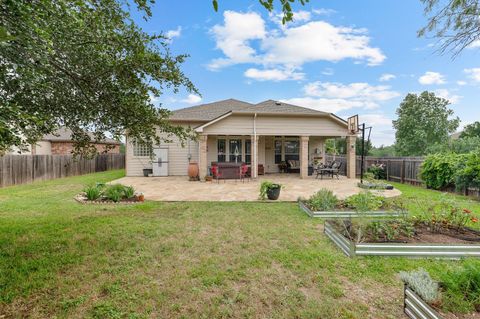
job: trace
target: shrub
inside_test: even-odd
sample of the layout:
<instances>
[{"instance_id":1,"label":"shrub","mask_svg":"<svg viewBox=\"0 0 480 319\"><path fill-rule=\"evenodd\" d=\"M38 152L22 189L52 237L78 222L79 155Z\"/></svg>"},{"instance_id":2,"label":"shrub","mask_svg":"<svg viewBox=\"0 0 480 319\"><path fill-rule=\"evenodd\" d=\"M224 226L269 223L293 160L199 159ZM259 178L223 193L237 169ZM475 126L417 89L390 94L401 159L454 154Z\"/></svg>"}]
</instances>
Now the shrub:
<instances>
[{"instance_id":1,"label":"shrub","mask_svg":"<svg viewBox=\"0 0 480 319\"><path fill-rule=\"evenodd\" d=\"M309 198L308 203L311 209L319 211L324 211L333 210L336 206L338 202L337 198L332 191L325 188L323 188L317 192Z\"/></svg>"},{"instance_id":2,"label":"shrub","mask_svg":"<svg viewBox=\"0 0 480 319\"><path fill-rule=\"evenodd\" d=\"M102 192L101 188L96 185L89 185L85 187L84 191L88 200L92 201L96 200L101 197Z\"/></svg>"},{"instance_id":3,"label":"shrub","mask_svg":"<svg viewBox=\"0 0 480 319\"><path fill-rule=\"evenodd\" d=\"M375 180L376 179L385 179L386 177L385 168L383 164L372 164L367 170L367 172L372 173Z\"/></svg>"},{"instance_id":4,"label":"shrub","mask_svg":"<svg viewBox=\"0 0 480 319\"><path fill-rule=\"evenodd\" d=\"M123 191L124 197L124 198L129 199L133 197L134 197L135 193L135 189L131 186L125 186Z\"/></svg>"},{"instance_id":5,"label":"shrub","mask_svg":"<svg viewBox=\"0 0 480 319\"><path fill-rule=\"evenodd\" d=\"M365 191L358 194L350 196L351 197L346 198L344 202L346 206L356 209L359 212L365 212L375 210L377 210L384 205L385 201L385 197L375 195L368 191Z\"/></svg>"},{"instance_id":6,"label":"shrub","mask_svg":"<svg viewBox=\"0 0 480 319\"><path fill-rule=\"evenodd\" d=\"M124 198L124 186L120 184L112 184L114 185L109 185L106 189L104 195L105 193L106 198L115 202L117 202Z\"/></svg>"},{"instance_id":7,"label":"shrub","mask_svg":"<svg viewBox=\"0 0 480 319\"><path fill-rule=\"evenodd\" d=\"M442 307L445 311L460 312L466 313L479 310L480 306L480 263L477 261L470 260L465 262L463 266L441 274L441 278L443 286L443 294Z\"/></svg>"},{"instance_id":8,"label":"shrub","mask_svg":"<svg viewBox=\"0 0 480 319\"><path fill-rule=\"evenodd\" d=\"M425 159L422 165L420 175L428 188L439 189L444 189L454 184L455 173L458 166L465 159L465 155L461 154L447 153L438 153L436 154L428 155Z\"/></svg>"},{"instance_id":9,"label":"shrub","mask_svg":"<svg viewBox=\"0 0 480 319\"><path fill-rule=\"evenodd\" d=\"M420 269L416 271L406 272L400 272L400 278L414 291L424 300L429 303L431 303L438 300L439 296L439 287L438 283L433 280L428 273L424 269Z\"/></svg>"},{"instance_id":10,"label":"shrub","mask_svg":"<svg viewBox=\"0 0 480 319\"><path fill-rule=\"evenodd\" d=\"M469 187L480 187L480 150L478 150L462 156L462 160L458 163L457 167L457 171L455 173L455 183L457 190L463 190Z\"/></svg>"}]
</instances>

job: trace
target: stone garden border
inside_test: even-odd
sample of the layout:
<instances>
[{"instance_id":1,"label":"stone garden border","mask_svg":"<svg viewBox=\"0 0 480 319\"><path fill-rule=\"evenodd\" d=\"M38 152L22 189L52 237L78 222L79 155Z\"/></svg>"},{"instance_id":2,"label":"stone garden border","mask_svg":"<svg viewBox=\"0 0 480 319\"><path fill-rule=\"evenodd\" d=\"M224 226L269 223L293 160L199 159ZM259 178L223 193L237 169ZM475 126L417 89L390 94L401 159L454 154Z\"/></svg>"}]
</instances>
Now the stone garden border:
<instances>
[{"instance_id":1,"label":"stone garden border","mask_svg":"<svg viewBox=\"0 0 480 319\"><path fill-rule=\"evenodd\" d=\"M101 205L130 205L142 203L144 202L140 201L136 201L131 200L127 201L123 201L115 202L110 200L104 201L106 200L99 200L91 201L86 198L87 197L81 194L77 194L74 198L78 203L86 205L92 204Z\"/></svg>"},{"instance_id":2,"label":"stone garden border","mask_svg":"<svg viewBox=\"0 0 480 319\"><path fill-rule=\"evenodd\" d=\"M325 234L349 257L362 256L399 256L419 258L457 259L468 257L480 257L480 244L465 245L457 244L436 244L388 243L356 243L347 238L337 231L329 221L325 221L324 230Z\"/></svg>"},{"instance_id":3,"label":"stone garden border","mask_svg":"<svg viewBox=\"0 0 480 319\"><path fill-rule=\"evenodd\" d=\"M363 213L360 215L355 211L313 211L307 207L307 205L302 201L298 201L299 206L305 213L311 217L317 217L329 219L330 218L343 218L366 217L372 218L381 217L397 217L405 215L399 212L379 211L371 211Z\"/></svg>"}]
</instances>

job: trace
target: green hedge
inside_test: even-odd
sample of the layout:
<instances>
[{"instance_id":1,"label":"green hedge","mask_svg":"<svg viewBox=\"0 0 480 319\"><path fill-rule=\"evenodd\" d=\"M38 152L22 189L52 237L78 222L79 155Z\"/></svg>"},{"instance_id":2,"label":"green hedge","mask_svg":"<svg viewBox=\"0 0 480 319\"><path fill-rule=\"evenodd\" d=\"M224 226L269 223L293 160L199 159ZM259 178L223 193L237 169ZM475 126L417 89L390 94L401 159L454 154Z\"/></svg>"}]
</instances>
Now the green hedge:
<instances>
[{"instance_id":1,"label":"green hedge","mask_svg":"<svg viewBox=\"0 0 480 319\"><path fill-rule=\"evenodd\" d=\"M428 188L440 190L455 186L459 190L463 190L468 187L480 187L480 149L466 154L444 153L440 153L428 155L423 162L420 175Z\"/></svg>"}]
</instances>

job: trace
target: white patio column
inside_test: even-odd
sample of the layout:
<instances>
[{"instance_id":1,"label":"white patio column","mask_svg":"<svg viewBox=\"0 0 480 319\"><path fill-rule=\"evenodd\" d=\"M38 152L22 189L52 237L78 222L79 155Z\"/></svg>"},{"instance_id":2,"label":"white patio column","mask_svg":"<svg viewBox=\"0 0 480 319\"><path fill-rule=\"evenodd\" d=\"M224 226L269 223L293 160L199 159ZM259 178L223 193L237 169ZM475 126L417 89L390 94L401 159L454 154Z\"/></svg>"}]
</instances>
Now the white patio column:
<instances>
[{"instance_id":1,"label":"white patio column","mask_svg":"<svg viewBox=\"0 0 480 319\"><path fill-rule=\"evenodd\" d=\"M300 178L304 179L308 177L308 151L309 137L307 136L301 136L300 139Z\"/></svg>"},{"instance_id":2,"label":"white patio column","mask_svg":"<svg viewBox=\"0 0 480 319\"><path fill-rule=\"evenodd\" d=\"M206 177L208 171L207 154L207 142L208 136L206 135L200 135L199 138L199 177L201 181L205 181L205 175Z\"/></svg>"},{"instance_id":3,"label":"white patio column","mask_svg":"<svg viewBox=\"0 0 480 319\"><path fill-rule=\"evenodd\" d=\"M352 136L347 136L346 139L347 148L346 153L347 177L352 179L356 178L356 136L354 135Z\"/></svg>"},{"instance_id":4,"label":"white patio column","mask_svg":"<svg viewBox=\"0 0 480 319\"><path fill-rule=\"evenodd\" d=\"M253 178L257 178L258 176L258 143L259 137L260 136L256 135L257 136L251 135L251 177Z\"/></svg>"}]
</instances>

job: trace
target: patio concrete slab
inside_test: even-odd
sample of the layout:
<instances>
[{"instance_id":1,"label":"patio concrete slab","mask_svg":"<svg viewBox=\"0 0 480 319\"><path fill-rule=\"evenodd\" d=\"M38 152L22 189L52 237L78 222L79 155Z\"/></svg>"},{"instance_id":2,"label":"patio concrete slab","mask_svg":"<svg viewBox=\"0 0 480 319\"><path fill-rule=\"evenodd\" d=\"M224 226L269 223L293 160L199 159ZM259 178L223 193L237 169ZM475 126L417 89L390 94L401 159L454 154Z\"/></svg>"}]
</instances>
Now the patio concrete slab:
<instances>
[{"instance_id":1,"label":"patio concrete slab","mask_svg":"<svg viewBox=\"0 0 480 319\"><path fill-rule=\"evenodd\" d=\"M144 194L146 200L163 201L257 201L261 182L267 180L285 185L280 194L279 201L296 201L300 197L307 198L322 188L326 188L332 190L338 198L342 199L354 194L359 193L362 189L356 186L359 180L353 179L348 179L342 176L338 179L316 179L312 177L305 179L300 179L298 174L269 174L264 176L260 176L257 180L247 180L244 182L232 180L205 182L197 182L189 181L187 177L182 176L164 177L126 177L110 182L113 183L119 183L132 186L138 191ZM398 196L402 193L395 188L394 190L376 191L379 195L390 197Z\"/></svg>"}]
</instances>

